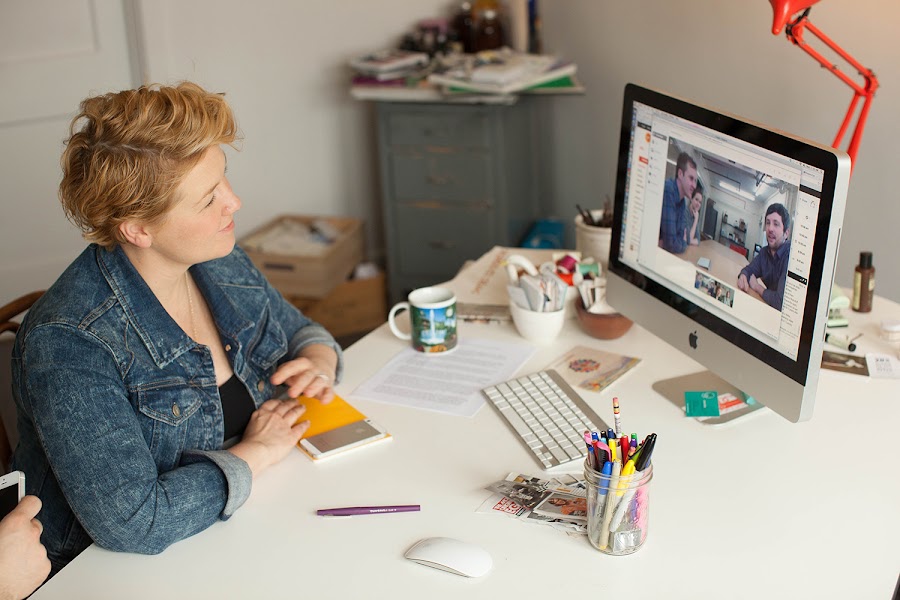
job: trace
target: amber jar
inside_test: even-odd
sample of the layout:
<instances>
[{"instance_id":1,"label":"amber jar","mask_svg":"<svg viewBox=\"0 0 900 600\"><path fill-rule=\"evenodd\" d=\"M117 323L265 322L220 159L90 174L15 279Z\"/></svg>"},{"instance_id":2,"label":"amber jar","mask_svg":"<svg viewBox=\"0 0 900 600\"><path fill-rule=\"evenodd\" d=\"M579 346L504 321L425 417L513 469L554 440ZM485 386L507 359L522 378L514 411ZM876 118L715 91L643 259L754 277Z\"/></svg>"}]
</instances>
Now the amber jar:
<instances>
[{"instance_id":1,"label":"amber jar","mask_svg":"<svg viewBox=\"0 0 900 600\"><path fill-rule=\"evenodd\" d=\"M453 28L455 36L462 46L462 51L466 53L471 53L475 52L475 36L476 30L474 13L470 2L462 2L453 22Z\"/></svg>"},{"instance_id":2,"label":"amber jar","mask_svg":"<svg viewBox=\"0 0 900 600\"><path fill-rule=\"evenodd\" d=\"M477 51L500 49L503 45L503 31L498 16L497 11L488 9L484 12L481 18L478 22L477 32L475 38L475 46Z\"/></svg>"},{"instance_id":3,"label":"amber jar","mask_svg":"<svg viewBox=\"0 0 900 600\"><path fill-rule=\"evenodd\" d=\"M872 252L861 252L859 262L855 269L854 275L853 294L853 300L852 307L854 311L861 312L870 312L872 308L875 284L875 270L873 264L873 256Z\"/></svg>"}]
</instances>

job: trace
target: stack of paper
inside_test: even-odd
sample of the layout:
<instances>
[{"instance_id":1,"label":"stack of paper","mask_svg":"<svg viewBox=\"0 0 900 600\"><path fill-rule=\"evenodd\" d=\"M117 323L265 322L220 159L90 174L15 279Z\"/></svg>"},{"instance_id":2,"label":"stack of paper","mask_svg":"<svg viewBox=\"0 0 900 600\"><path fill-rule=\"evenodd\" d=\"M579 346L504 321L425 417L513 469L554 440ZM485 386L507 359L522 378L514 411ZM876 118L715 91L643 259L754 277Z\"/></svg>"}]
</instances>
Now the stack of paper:
<instances>
[{"instance_id":1,"label":"stack of paper","mask_svg":"<svg viewBox=\"0 0 900 600\"><path fill-rule=\"evenodd\" d=\"M464 62L441 73L433 73L427 77L429 82L455 90L492 94L509 94L526 90L530 90L544 86L563 87L576 85L572 77L577 71L577 65L570 62L564 62L552 56L514 52L508 49L498 51L484 52L469 56Z\"/></svg>"},{"instance_id":2,"label":"stack of paper","mask_svg":"<svg viewBox=\"0 0 900 600\"><path fill-rule=\"evenodd\" d=\"M414 74L429 64L430 59L427 53L393 49L375 52L355 58L350 60L350 66L356 70L361 78L369 78L379 81L398 80Z\"/></svg>"}]
</instances>

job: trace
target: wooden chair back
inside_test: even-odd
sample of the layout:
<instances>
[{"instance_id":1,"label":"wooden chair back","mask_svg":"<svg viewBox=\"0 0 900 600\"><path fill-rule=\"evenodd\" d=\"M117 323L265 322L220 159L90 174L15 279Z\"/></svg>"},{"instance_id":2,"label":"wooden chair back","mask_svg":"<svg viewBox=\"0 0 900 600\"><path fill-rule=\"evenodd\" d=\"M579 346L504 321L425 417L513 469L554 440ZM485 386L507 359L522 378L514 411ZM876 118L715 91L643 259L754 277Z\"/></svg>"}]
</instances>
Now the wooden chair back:
<instances>
[{"instance_id":1,"label":"wooden chair back","mask_svg":"<svg viewBox=\"0 0 900 600\"><path fill-rule=\"evenodd\" d=\"M18 298L0 307L0 335L7 333L15 334L19 327L19 322L14 319L26 311L43 295L44 291L36 291ZM3 412L0 412L0 474L5 473L8 469L12 453L12 449L3 416ZM0 371L3 375L0 380L7 389L0 390L0 398L7 397L11 395L11 385L10 364L4 360L5 364L0 364ZM15 426L14 420L11 426Z\"/></svg>"}]
</instances>

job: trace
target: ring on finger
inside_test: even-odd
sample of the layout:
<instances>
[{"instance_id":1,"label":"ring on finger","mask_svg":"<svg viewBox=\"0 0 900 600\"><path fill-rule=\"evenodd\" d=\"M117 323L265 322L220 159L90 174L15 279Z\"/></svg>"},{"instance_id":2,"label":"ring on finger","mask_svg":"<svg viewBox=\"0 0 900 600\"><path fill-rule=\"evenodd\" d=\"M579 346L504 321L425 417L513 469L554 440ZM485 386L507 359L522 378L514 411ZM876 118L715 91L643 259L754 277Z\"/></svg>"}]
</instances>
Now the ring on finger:
<instances>
[{"instance_id":1,"label":"ring on finger","mask_svg":"<svg viewBox=\"0 0 900 600\"><path fill-rule=\"evenodd\" d=\"M331 377L324 373L320 372L319 372L314 375L314 378L320 378L326 381L326 383L331 383Z\"/></svg>"}]
</instances>

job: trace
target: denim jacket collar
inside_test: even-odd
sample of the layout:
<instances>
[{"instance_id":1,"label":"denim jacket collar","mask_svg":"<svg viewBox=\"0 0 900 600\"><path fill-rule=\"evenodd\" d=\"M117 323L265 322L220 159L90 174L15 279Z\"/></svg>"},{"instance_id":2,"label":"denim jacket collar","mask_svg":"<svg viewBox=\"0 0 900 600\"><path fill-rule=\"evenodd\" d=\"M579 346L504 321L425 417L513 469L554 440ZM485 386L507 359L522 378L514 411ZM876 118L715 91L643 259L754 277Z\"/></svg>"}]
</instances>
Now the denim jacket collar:
<instances>
[{"instance_id":1,"label":"denim jacket collar","mask_svg":"<svg viewBox=\"0 0 900 600\"><path fill-rule=\"evenodd\" d=\"M163 307L120 246L116 246L112 251L97 247L98 264L113 292L157 366L162 368L198 344L177 327L172 327L172 318ZM221 333L232 339L240 332L255 325L234 304L220 286L201 263L190 268L196 283L216 316L216 324ZM234 282L239 285L246 282Z\"/></svg>"}]
</instances>

